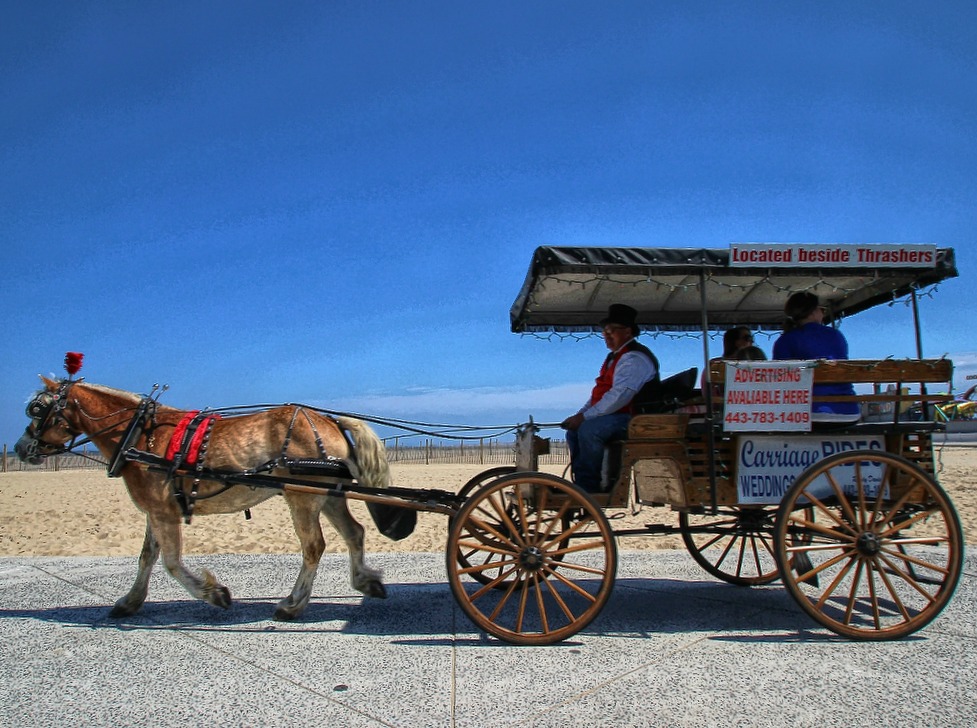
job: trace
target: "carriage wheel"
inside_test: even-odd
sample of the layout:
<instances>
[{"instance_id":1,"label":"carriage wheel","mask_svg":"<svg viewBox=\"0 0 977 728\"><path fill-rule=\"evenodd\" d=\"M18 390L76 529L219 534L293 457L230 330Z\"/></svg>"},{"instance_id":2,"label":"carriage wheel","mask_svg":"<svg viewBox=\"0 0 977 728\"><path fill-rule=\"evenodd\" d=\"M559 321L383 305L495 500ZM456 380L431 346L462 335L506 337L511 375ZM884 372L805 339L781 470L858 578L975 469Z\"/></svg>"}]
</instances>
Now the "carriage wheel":
<instances>
[{"instance_id":1,"label":"carriage wheel","mask_svg":"<svg viewBox=\"0 0 977 728\"><path fill-rule=\"evenodd\" d=\"M713 576L736 585L751 586L766 584L776 580L779 575L774 549L774 525L777 506L747 506L719 507L717 514L682 511L679 515L679 526L684 543L695 561Z\"/></svg>"},{"instance_id":2,"label":"carriage wheel","mask_svg":"<svg viewBox=\"0 0 977 728\"><path fill-rule=\"evenodd\" d=\"M603 512L588 494L561 478L543 473L518 473L493 480L473 494L450 523L446 555L449 584L460 607L479 628L509 643L528 645L550 644L576 634L595 618L610 596L616 571L617 555L613 534ZM458 563L458 553L472 553L468 567ZM475 575L495 575L488 583Z\"/></svg>"},{"instance_id":3,"label":"carriage wheel","mask_svg":"<svg viewBox=\"0 0 977 728\"><path fill-rule=\"evenodd\" d=\"M803 609L825 627L841 635L860 640L896 639L913 633L933 620L947 604L960 577L963 559L962 532L959 519L945 491L928 473L899 455L866 450L838 454L819 461L801 475L787 493L778 511L776 527L776 556L785 585Z\"/></svg>"},{"instance_id":4,"label":"carriage wheel","mask_svg":"<svg viewBox=\"0 0 977 728\"><path fill-rule=\"evenodd\" d=\"M469 572L472 577L483 584L495 583L498 589L503 587L504 581L497 578L505 573L504 565L498 565L504 557L494 549L472 547L457 551L457 562L460 567L465 568L477 565L483 567L494 563L499 567L492 569L485 568ZM473 492L488 483L501 477L515 473L517 469L515 466L499 466L480 473L466 482L458 492L458 495L466 498ZM481 514L503 532L507 529L505 522L498 518L494 518L491 512Z\"/></svg>"},{"instance_id":5,"label":"carriage wheel","mask_svg":"<svg viewBox=\"0 0 977 728\"><path fill-rule=\"evenodd\" d=\"M512 474L518 471L515 465L509 465L507 466L500 466L488 469L474 476L459 489L458 495L466 498L473 492L489 482L503 476Z\"/></svg>"}]
</instances>

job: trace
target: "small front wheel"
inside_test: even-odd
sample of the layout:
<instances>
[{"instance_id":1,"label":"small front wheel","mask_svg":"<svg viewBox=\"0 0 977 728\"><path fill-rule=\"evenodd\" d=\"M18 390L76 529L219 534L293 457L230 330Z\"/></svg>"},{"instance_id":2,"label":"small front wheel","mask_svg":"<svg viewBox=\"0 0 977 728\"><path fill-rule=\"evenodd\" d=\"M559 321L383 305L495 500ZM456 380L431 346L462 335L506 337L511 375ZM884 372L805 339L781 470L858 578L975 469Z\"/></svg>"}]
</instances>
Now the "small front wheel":
<instances>
[{"instance_id":1,"label":"small front wheel","mask_svg":"<svg viewBox=\"0 0 977 728\"><path fill-rule=\"evenodd\" d=\"M449 585L460 607L479 628L509 643L527 645L551 644L576 634L594 619L610 597L616 571L617 555L613 533L602 511L588 494L559 477L530 471L496 478L471 495L450 523L446 556ZM463 563L457 555L466 554Z\"/></svg>"},{"instance_id":2,"label":"small front wheel","mask_svg":"<svg viewBox=\"0 0 977 728\"><path fill-rule=\"evenodd\" d=\"M958 582L963 564L963 538L959 519L944 489L924 470L900 456L886 452L865 450L842 453L820 460L803 473L785 495L777 514L775 552L783 581L799 605L819 623L838 634L858 640L896 639L909 635L932 621L947 604Z\"/></svg>"},{"instance_id":3,"label":"small front wheel","mask_svg":"<svg viewBox=\"0 0 977 728\"><path fill-rule=\"evenodd\" d=\"M685 545L696 562L712 575L730 583L743 586L757 586L775 581L779 576L773 548L775 506L723 506L714 514L682 511L679 515L679 527Z\"/></svg>"}]
</instances>

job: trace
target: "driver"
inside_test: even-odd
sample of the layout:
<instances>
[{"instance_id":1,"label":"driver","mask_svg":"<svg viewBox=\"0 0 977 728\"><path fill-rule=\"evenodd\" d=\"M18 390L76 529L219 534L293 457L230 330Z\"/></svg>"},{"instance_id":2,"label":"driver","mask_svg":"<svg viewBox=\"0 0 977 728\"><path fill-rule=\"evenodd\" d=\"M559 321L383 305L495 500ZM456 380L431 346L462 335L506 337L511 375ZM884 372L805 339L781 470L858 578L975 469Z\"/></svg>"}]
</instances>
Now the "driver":
<instances>
[{"instance_id":1,"label":"driver","mask_svg":"<svg viewBox=\"0 0 977 728\"><path fill-rule=\"evenodd\" d=\"M645 386L656 387L660 382L658 360L649 349L635 340L641 331L636 324L637 310L623 304L614 304L609 307L608 315L600 323L606 345L610 352L602 365L590 398L579 411L562 422L560 426L566 430L574 483L585 490L598 493L601 486L601 471L605 444L609 441L626 437L628 425L636 396Z\"/></svg>"}]
</instances>

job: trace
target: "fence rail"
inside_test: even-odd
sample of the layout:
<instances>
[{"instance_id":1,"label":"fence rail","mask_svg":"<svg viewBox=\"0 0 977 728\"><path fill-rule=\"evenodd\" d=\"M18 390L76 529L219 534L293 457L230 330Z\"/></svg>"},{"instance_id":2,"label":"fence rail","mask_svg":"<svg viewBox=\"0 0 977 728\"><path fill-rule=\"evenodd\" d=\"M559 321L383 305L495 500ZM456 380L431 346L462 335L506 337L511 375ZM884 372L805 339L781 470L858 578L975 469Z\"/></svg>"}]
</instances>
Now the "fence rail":
<instances>
[{"instance_id":1,"label":"fence rail","mask_svg":"<svg viewBox=\"0 0 977 728\"><path fill-rule=\"evenodd\" d=\"M475 442L447 443L431 440L421 443L402 444L396 440L386 442L388 460L392 463L429 464L461 464L510 465L514 463L514 443L494 440ZM98 451L86 447L78 453L68 453L50 457L35 465L24 463L4 444L0 464L0 472L37 472L86 469L91 470L105 469L106 463ZM565 441L551 440L549 454L540 456L539 461L541 465L563 465L569 462L569 455Z\"/></svg>"}]
</instances>

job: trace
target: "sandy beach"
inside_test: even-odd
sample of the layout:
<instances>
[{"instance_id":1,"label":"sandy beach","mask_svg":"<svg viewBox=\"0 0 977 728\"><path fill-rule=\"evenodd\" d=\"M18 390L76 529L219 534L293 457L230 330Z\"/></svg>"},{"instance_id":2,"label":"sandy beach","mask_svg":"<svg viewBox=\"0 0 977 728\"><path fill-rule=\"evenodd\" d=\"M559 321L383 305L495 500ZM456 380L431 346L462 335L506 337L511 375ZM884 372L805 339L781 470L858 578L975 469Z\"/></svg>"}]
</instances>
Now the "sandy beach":
<instances>
[{"instance_id":1,"label":"sandy beach","mask_svg":"<svg viewBox=\"0 0 977 728\"><path fill-rule=\"evenodd\" d=\"M121 479L109 479L102 470L68 470L64 471L14 472L0 474L0 556L117 556L138 554L144 537L145 519L131 502ZM185 552L189 554L244 553L295 553L298 547L285 501L277 496L253 509L250 521L242 513L196 517L184 530ZM939 480L953 501L961 519L967 543L977 543L977 448L954 446L938 450ZM351 509L367 530L367 552L444 552L447 535L447 516L420 512L415 533L400 541L391 541L377 532L362 502L351 502ZM393 483L398 486L457 491L467 480L488 468L484 465L392 464ZM626 514L614 523L615 529L652 523L676 523L676 515L667 508L644 508L637 515ZM660 549L683 548L679 535L620 539L621 549ZM346 548L324 522L328 552L342 552ZM549 470L558 474L562 468Z\"/></svg>"}]
</instances>

